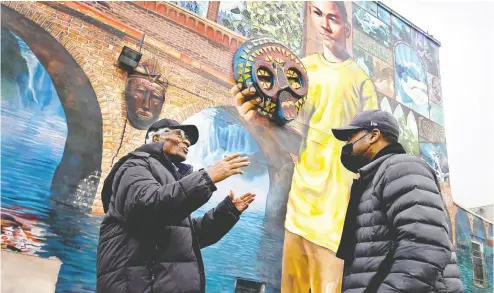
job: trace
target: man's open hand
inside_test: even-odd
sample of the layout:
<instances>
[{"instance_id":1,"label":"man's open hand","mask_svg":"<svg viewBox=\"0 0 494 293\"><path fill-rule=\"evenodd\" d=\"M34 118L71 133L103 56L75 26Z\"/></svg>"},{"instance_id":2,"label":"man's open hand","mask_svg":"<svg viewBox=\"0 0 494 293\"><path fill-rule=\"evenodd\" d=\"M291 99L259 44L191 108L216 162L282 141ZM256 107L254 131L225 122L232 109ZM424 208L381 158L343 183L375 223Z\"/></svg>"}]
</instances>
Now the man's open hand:
<instances>
[{"instance_id":1,"label":"man's open hand","mask_svg":"<svg viewBox=\"0 0 494 293\"><path fill-rule=\"evenodd\" d=\"M227 156L223 159L218 161L210 168L206 171L214 183L220 182L233 175L238 174L242 174L244 173L240 168L248 166L250 163L248 157L240 157L240 153L237 153Z\"/></svg>"},{"instance_id":2,"label":"man's open hand","mask_svg":"<svg viewBox=\"0 0 494 293\"><path fill-rule=\"evenodd\" d=\"M249 206L249 204L253 202L255 198L256 195L251 193L247 193L237 198L235 198L234 194L231 190L229 196L235 206L238 210L240 212L242 212L246 210Z\"/></svg>"}]
</instances>

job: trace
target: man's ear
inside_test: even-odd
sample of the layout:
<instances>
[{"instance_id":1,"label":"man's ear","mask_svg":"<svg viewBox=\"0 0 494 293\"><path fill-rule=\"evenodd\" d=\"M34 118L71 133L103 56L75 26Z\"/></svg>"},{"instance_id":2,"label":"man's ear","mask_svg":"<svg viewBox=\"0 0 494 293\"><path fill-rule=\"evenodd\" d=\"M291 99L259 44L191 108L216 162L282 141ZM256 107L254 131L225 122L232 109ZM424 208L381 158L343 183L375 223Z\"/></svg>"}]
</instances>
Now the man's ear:
<instances>
[{"instance_id":1,"label":"man's ear","mask_svg":"<svg viewBox=\"0 0 494 293\"><path fill-rule=\"evenodd\" d=\"M152 139L154 143L155 142L159 142L160 140L160 135L154 135Z\"/></svg>"},{"instance_id":2,"label":"man's ear","mask_svg":"<svg viewBox=\"0 0 494 293\"><path fill-rule=\"evenodd\" d=\"M347 39L350 38L351 34L351 24L347 21L346 21L344 26L345 36Z\"/></svg>"},{"instance_id":3,"label":"man's ear","mask_svg":"<svg viewBox=\"0 0 494 293\"><path fill-rule=\"evenodd\" d=\"M373 143L377 142L379 139L380 138L382 137L382 133L377 129L373 129L371 133L372 133L371 137L370 138L370 142Z\"/></svg>"}]
</instances>

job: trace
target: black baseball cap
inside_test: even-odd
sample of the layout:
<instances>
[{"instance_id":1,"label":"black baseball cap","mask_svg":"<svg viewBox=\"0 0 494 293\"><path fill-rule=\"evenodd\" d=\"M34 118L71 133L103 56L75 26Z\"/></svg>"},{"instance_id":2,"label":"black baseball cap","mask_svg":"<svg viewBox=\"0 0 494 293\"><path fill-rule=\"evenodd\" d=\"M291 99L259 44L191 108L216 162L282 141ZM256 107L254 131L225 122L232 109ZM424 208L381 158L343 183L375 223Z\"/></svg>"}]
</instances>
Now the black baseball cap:
<instances>
[{"instance_id":1,"label":"black baseball cap","mask_svg":"<svg viewBox=\"0 0 494 293\"><path fill-rule=\"evenodd\" d=\"M154 131L156 131L163 128L175 129L179 129L183 130L189 139L190 144L193 145L198 141L199 133L198 128L194 125L183 125L176 121L171 119L162 119L153 123L148 129L146 134L146 138L148 136L149 132Z\"/></svg>"},{"instance_id":2,"label":"black baseball cap","mask_svg":"<svg viewBox=\"0 0 494 293\"><path fill-rule=\"evenodd\" d=\"M352 120L348 126L337 128L333 128L332 131L334 135L338 140L343 141L348 141L351 136L355 133L362 130L367 130L378 129L382 132L395 138L398 139L400 134L400 128L398 122L395 117L388 112L380 110L367 110L369 111L364 111L359 114Z\"/></svg>"}]
</instances>

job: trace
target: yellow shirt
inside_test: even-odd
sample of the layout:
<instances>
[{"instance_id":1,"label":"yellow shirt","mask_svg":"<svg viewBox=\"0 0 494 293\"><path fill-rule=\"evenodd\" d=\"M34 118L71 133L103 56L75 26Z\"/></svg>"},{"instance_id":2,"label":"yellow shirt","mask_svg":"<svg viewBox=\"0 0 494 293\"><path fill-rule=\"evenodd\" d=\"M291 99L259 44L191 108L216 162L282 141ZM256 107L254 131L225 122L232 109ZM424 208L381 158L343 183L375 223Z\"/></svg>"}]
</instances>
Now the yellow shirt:
<instances>
[{"instance_id":1,"label":"yellow shirt","mask_svg":"<svg viewBox=\"0 0 494 293\"><path fill-rule=\"evenodd\" d=\"M293 126L299 128L307 128L302 133L304 138L299 151L299 157L295 167L288 203L285 224L286 229L316 244L330 249L336 253L339 244L344 222L352 181L356 175L343 167L340 161L341 149L345 143L337 140L332 134L331 129L349 124L352 119L362 110L377 109L377 96L374 85L368 76L357 64L354 60L350 59L340 63L329 63L320 53L305 57L302 61L307 71L309 79L309 88L306 102Z\"/></svg>"}]
</instances>

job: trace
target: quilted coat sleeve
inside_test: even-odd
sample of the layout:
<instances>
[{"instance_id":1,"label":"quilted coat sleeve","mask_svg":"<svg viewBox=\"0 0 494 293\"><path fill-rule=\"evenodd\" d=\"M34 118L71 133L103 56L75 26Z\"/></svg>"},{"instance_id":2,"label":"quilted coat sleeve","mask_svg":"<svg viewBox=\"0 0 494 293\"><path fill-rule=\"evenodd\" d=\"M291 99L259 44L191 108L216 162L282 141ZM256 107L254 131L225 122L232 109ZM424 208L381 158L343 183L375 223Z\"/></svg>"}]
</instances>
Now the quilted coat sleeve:
<instances>
[{"instance_id":1,"label":"quilted coat sleeve","mask_svg":"<svg viewBox=\"0 0 494 293\"><path fill-rule=\"evenodd\" d=\"M216 243L236 224L240 217L240 213L229 197L227 197L217 205L218 206L210 210L203 216L198 218L194 218L193 221L194 228L198 237L201 249L203 248Z\"/></svg>"},{"instance_id":2,"label":"quilted coat sleeve","mask_svg":"<svg viewBox=\"0 0 494 293\"><path fill-rule=\"evenodd\" d=\"M425 293L432 292L434 286L439 279L442 272L450 261L452 248L448 233L448 226L443 201L430 168L420 159L405 155L402 159L394 162L387 168L384 177L383 201L388 220L397 234L396 250L389 273L378 288L378 293L398 292L403 293Z\"/></svg>"},{"instance_id":3,"label":"quilted coat sleeve","mask_svg":"<svg viewBox=\"0 0 494 293\"><path fill-rule=\"evenodd\" d=\"M158 225L166 225L180 222L186 218L194 211L207 202L216 188L206 172L202 170L194 172L178 181L171 178L163 185L157 181L148 169L146 164L138 160L134 160L124 171L117 186L116 206L118 211L122 213L123 219L126 223L140 227L147 225L151 227Z\"/></svg>"},{"instance_id":4,"label":"quilted coat sleeve","mask_svg":"<svg viewBox=\"0 0 494 293\"><path fill-rule=\"evenodd\" d=\"M444 270L443 275L443 281L445 289L444 292L453 293L464 293L464 288L460 278L460 272L457 265L457 258L455 253L453 251L452 256L450 262L446 267Z\"/></svg>"}]
</instances>

